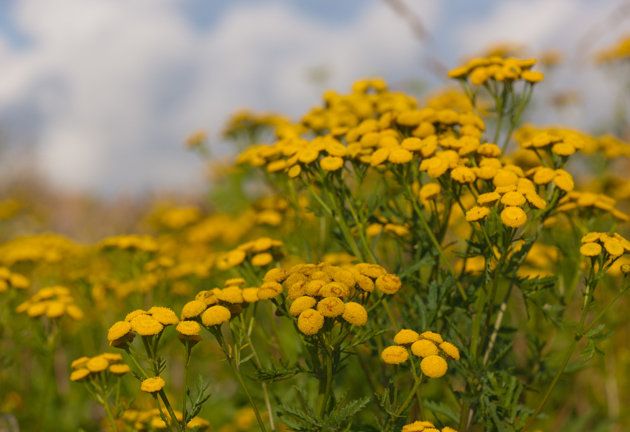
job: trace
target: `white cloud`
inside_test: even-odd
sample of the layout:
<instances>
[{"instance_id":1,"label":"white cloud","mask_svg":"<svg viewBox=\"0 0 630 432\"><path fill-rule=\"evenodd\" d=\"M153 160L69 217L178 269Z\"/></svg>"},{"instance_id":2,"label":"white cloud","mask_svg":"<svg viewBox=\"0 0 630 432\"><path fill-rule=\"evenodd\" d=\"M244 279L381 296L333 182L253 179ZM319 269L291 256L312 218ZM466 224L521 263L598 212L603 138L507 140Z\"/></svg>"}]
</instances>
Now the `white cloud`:
<instances>
[{"instance_id":1,"label":"white cloud","mask_svg":"<svg viewBox=\"0 0 630 432\"><path fill-rule=\"evenodd\" d=\"M20 145L27 136L35 141L35 155L38 165L53 183L67 188L113 192L132 191L150 187L173 187L196 184L202 175L201 165L181 148L181 142L188 133L202 126L217 131L230 112L238 108L272 109L297 114L316 102L321 88L307 80L307 71L314 67L328 66L332 75L327 85L344 90L356 77L373 74L394 78L414 76L421 60L421 48L407 27L381 2L370 2L352 22L336 25L310 19L285 5L274 3L232 6L214 27L204 28L192 24L173 1L138 1L64 0L52 2L26 1L16 2L11 11L15 26L29 41L25 47L14 48L0 39L0 64L4 65L0 85L0 127L9 130L14 145ZM422 11L426 23L434 22L437 10L426 2L413 8Z\"/></svg>"}]
</instances>

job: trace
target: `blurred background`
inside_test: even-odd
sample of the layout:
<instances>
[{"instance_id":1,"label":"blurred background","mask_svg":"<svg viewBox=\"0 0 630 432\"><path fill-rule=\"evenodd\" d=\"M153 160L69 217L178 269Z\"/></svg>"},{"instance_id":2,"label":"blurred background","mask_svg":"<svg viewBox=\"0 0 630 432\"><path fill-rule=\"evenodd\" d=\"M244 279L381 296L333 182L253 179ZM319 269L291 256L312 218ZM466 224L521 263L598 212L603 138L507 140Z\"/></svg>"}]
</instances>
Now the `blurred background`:
<instances>
[{"instance_id":1,"label":"blurred background","mask_svg":"<svg viewBox=\"0 0 630 432\"><path fill-rule=\"evenodd\" d=\"M208 173L203 161L182 146L187 136L198 129L207 132L212 156L225 157L231 153L219 136L225 122L234 111L245 107L257 111L276 111L295 118L317 102L324 88L346 91L354 79L375 75L383 76L391 85L421 96L448 83L444 72L465 57L504 46L521 56L545 57L554 67L537 93L545 98L533 112L537 122L566 124L592 131L610 129L611 110L619 110L619 85L608 74L615 73L595 66L594 54L630 30L630 2L615 0L455 0L447 1L413 0L236 0L140 1L64 0L52 2L0 0L0 191L4 196L28 185L46 191L41 200L84 200L88 197L132 203L157 193L195 194L205 186Z\"/></svg>"}]
</instances>

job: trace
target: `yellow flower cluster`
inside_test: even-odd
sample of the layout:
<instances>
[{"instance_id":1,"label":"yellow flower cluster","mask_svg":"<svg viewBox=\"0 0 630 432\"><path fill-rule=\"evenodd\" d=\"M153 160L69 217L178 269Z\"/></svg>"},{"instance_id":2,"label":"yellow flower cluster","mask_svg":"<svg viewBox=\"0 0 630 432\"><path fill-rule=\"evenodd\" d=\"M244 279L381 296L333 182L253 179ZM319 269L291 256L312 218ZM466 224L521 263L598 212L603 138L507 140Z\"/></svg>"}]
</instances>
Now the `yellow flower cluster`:
<instances>
[{"instance_id":1,"label":"yellow flower cluster","mask_svg":"<svg viewBox=\"0 0 630 432\"><path fill-rule=\"evenodd\" d=\"M158 207L149 217L154 225L158 228L166 229L176 231L181 230L197 222L201 217L201 212L199 208L194 206L168 206L166 207Z\"/></svg>"},{"instance_id":2,"label":"yellow flower cluster","mask_svg":"<svg viewBox=\"0 0 630 432\"><path fill-rule=\"evenodd\" d=\"M485 219L491 212L491 208L497 208L504 225L513 228L518 228L525 224L528 218L525 210L545 209L547 203L539 193L545 194L546 185L552 183L562 191L567 192L571 191L574 185L572 176L566 171L561 169L555 170L544 167L537 167L525 172L518 166L506 164L502 166L501 161L494 158L483 159L477 169L477 176L491 181L494 191L482 193L476 197L476 205L466 212L465 219L470 222L475 222Z\"/></svg>"},{"instance_id":3,"label":"yellow flower cluster","mask_svg":"<svg viewBox=\"0 0 630 432\"><path fill-rule=\"evenodd\" d=\"M475 86L479 86L483 85L489 81L506 82L510 82L521 80L531 84L538 83L544 79L544 73L531 70L536 63L536 59L520 59L511 57L505 58L497 56L491 57L479 57L471 59L463 65L455 68L449 71L448 76L452 78L464 80Z\"/></svg>"},{"instance_id":4,"label":"yellow flower cluster","mask_svg":"<svg viewBox=\"0 0 630 432\"><path fill-rule=\"evenodd\" d=\"M217 263L217 267L221 270L226 270L246 262L256 267L263 267L268 265L281 256L281 249L283 245L282 241L269 238L270 237L262 237L255 240L244 243L220 257Z\"/></svg>"},{"instance_id":5,"label":"yellow flower cluster","mask_svg":"<svg viewBox=\"0 0 630 432\"><path fill-rule=\"evenodd\" d=\"M454 429L449 427L445 427L441 429L441 430L434 426L434 424L428 421L417 421L403 426L401 432L458 432Z\"/></svg>"},{"instance_id":6,"label":"yellow flower cluster","mask_svg":"<svg viewBox=\"0 0 630 432\"><path fill-rule=\"evenodd\" d=\"M74 299L70 293L69 288L62 286L52 286L41 289L29 299L19 305L15 310L19 313L24 313L33 318L46 316L51 319L58 319L65 315L75 320L79 320L83 318L83 312L75 303Z\"/></svg>"},{"instance_id":7,"label":"yellow flower cluster","mask_svg":"<svg viewBox=\"0 0 630 432\"><path fill-rule=\"evenodd\" d=\"M174 311L166 307L153 306L147 311L138 309L128 313L123 321L119 321L115 323L109 328L107 336L108 341L111 346L120 347L125 347L137 334L143 337L150 337L160 334L166 326L179 324L179 320Z\"/></svg>"},{"instance_id":8,"label":"yellow flower cluster","mask_svg":"<svg viewBox=\"0 0 630 432\"><path fill-rule=\"evenodd\" d=\"M268 129L278 135L288 134L295 130L296 126L286 117L273 113L257 113L247 110L242 110L233 114L227 123L223 131L223 136L231 138L236 138L241 134L249 137L253 134L256 134L262 130Z\"/></svg>"},{"instance_id":9,"label":"yellow flower cluster","mask_svg":"<svg viewBox=\"0 0 630 432\"><path fill-rule=\"evenodd\" d=\"M315 335L325 326L331 326L336 322L345 322L355 326L364 326L367 322L368 314L364 305L370 293L376 289L385 294L395 294L401 287L400 278L387 272L383 267L375 264L360 263L353 265L337 266L325 263L318 264L299 264L287 270L275 268L266 273L261 290L266 289L272 297L284 291L290 302L288 314L297 318L297 328L305 335Z\"/></svg>"},{"instance_id":10,"label":"yellow flower cluster","mask_svg":"<svg viewBox=\"0 0 630 432\"><path fill-rule=\"evenodd\" d=\"M603 63L609 63L621 61L627 61L630 57L630 36L626 36L617 41L615 44L602 50L598 53L596 58L598 62Z\"/></svg>"},{"instance_id":11,"label":"yellow flower cluster","mask_svg":"<svg viewBox=\"0 0 630 432\"><path fill-rule=\"evenodd\" d=\"M113 236L103 239L100 243L100 247L104 249L115 249L132 251L155 252L158 250L158 245L156 241L153 237L146 235L121 235L117 236Z\"/></svg>"},{"instance_id":12,"label":"yellow flower cluster","mask_svg":"<svg viewBox=\"0 0 630 432\"><path fill-rule=\"evenodd\" d=\"M219 325L230 320L232 316L240 313L243 308L250 304L266 298L261 287L244 287L246 281L240 277L226 280L224 288L216 288L209 290L204 290L197 293L194 300L190 301L183 306L180 317L183 320L177 328L180 338L187 339L195 339L199 336L200 328L193 324L200 322L205 326L210 327Z\"/></svg>"},{"instance_id":13,"label":"yellow flower cluster","mask_svg":"<svg viewBox=\"0 0 630 432\"><path fill-rule=\"evenodd\" d=\"M625 254L630 253L630 242L622 236L616 233L610 235L606 233L598 232L590 232L582 237L581 242L580 253L585 256L594 258L601 256L605 259L609 259L613 260L618 258Z\"/></svg>"},{"instance_id":14,"label":"yellow flower cluster","mask_svg":"<svg viewBox=\"0 0 630 432\"><path fill-rule=\"evenodd\" d=\"M448 369L448 365L444 357L459 360L460 356L458 348L453 344L444 340L440 334L431 331L427 331L420 333L410 329L402 329L395 335L394 340L395 345L386 347L381 353L381 359L388 364L401 364L406 362L409 358L409 352L422 359L420 363L420 367L423 374L431 378L438 378L444 376Z\"/></svg>"},{"instance_id":15,"label":"yellow flower cluster","mask_svg":"<svg viewBox=\"0 0 630 432\"><path fill-rule=\"evenodd\" d=\"M21 274L13 272L9 269L5 267L0 267L0 294L6 291L10 288L21 290L27 289L30 285L30 280Z\"/></svg>"},{"instance_id":16,"label":"yellow flower cluster","mask_svg":"<svg viewBox=\"0 0 630 432\"><path fill-rule=\"evenodd\" d=\"M114 353L104 353L93 357L84 356L74 360L71 364L72 371L70 375L70 380L74 382L89 380L108 380L110 376L119 377L131 372L129 366L123 363L122 355Z\"/></svg>"},{"instance_id":17,"label":"yellow flower cluster","mask_svg":"<svg viewBox=\"0 0 630 432\"><path fill-rule=\"evenodd\" d=\"M33 262L56 263L68 256L73 256L81 251L81 247L67 238L57 234L39 234L30 236L18 237L4 243L0 246L0 263L9 266L22 262Z\"/></svg>"},{"instance_id":18,"label":"yellow flower cluster","mask_svg":"<svg viewBox=\"0 0 630 432\"><path fill-rule=\"evenodd\" d=\"M612 198L604 194L600 194L589 192L584 192L572 191L560 200L557 210L560 212L569 212L575 210L591 211L598 210L608 213L617 219L623 221L628 221L630 218L626 213L615 207L616 201Z\"/></svg>"},{"instance_id":19,"label":"yellow flower cluster","mask_svg":"<svg viewBox=\"0 0 630 432\"><path fill-rule=\"evenodd\" d=\"M160 410L156 408L148 410L139 410L129 409L124 411L121 417L122 421L130 428L135 431L145 431L166 430L168 427L162 418ZM186 430L197 431L210 431L210 423L206 420L197 416L190 420L186 426ZM175 417L180 421L184 418L180 411L174 410ZM163 413L168 419L168 413Z\"/></svg>"}]
</instances>

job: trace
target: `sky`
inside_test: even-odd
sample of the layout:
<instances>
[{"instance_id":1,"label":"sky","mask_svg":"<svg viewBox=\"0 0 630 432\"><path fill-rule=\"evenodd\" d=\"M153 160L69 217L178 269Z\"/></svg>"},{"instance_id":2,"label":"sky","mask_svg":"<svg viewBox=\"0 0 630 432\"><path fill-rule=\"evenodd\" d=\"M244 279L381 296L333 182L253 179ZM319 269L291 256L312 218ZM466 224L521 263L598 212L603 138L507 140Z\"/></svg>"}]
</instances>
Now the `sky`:
<instances>
[{"instance_id":1,"label":"sky","mask_svg":"<svg viewBox=\"0 0 630 432\"><path fill-rule=\"evenodd\" d=\"M552 47L570 53L565 64L547 85L562 88L580 88L587 105L556 118L545 112L536 113L542 122L562 121L589 129L607 117L615 97L615 86L610 77L590 66L592 50L630 30L629 16L617 13L623 0L400 0L421 19L429 37L420 40L384 0L59 0L0 0L0 169L6 174L25 167L38 171L48 183L65 190L110 195L135 194L162 189L172 190L198 188L202 184L204 170L199 158L183 149L183 140L199 128L208 131L214 152L223 153L218 132L231 113L242 108L283 113L296 118L316 103L325 87L344 91L359 77L381 75L394 85L417 80L437 87L447 82L429 67L428 59L438 59L445 67L454 67L461 58L479 51L495 42L505 40L526 45L533 54ZM313 73L326 70L324 81L313 81Z\"/></svg>"}]
</instances>

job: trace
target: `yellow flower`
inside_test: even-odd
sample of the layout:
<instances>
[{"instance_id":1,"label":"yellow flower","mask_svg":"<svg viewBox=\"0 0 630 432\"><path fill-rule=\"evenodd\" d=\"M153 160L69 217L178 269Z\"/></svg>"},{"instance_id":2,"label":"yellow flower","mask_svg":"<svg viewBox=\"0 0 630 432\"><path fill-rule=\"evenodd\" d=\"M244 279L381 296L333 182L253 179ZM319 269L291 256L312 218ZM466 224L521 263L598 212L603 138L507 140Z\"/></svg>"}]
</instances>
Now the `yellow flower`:
<instances>
[{"instance_id":1,"label":"yellow flower","mask_svg":"<svg viewBox=\"0 0 630 432\"><path fill-rule=\"evenodd\" d=\"M513 206L505 207L501 213L501 219L504 225L509 227L516 228L520 227L525 224L527 220L527 216L525 212L519 207Z\"/></svg>"},{"instance_id":2,"label":"yellow flower","mask_svg":"<svg viewBox=\"0 0 630 432\"><path fill-rule=\"evenodd\" d=\"M264 282L261 286L258 291L258 298L261 300L273 298L279 295L282 291L282 286L278 282L268 281L269 282Z\"/></svg>"},{"instance_id":3,"label":"yellow flower","mask_svg":"<svg viewBox=\"0 0 630 432\"><path fill-rule=\"evenodd\" d=\"M387 346L381 353L381 357L383 361L387 364L400 364L406 362L409 356L407 349L401 346Z\"/></svg>"},{"instance_id":4,"label":"yellow flower","mask_svg":"<svg viewBox=\"0 0 630 432\"><path fill-rule=\"evenodd\" d=\"M86 368L91 372L97 373L103 371L107 369L109 365L109 362L104 357L100 356L98 356L91 358L86 364Z\"/></svg>"},{"instance_id":5,"label":"yellow flower","mask_svg":"<svg viewBox=\"0 0 630 432\"><path fill-rule=\"evenodd\" d=\"M569 172L559 169L558 169L552 182L560 189L566 192L571 192L574 188L574 183L573 178Z\"/></svg>"},{"instance_id":6,"label":"yellow flower","mask_svg":"<svg viewBox=\"0 0 630 432\"><path fill-rule=\"evenodd\" d=\"M449 342L443 342L439 345L440 349L450 357L456 360L460 360L460 354L458 349L456 346Z\"/></svg>"},{"instance_id":7,"label":"yellow flower","mask_svg":"<svg viewBox=\"0 0 630 432\"><path fill-rule=\"evenodd\" d=\"M319 290L318 295L322 297L345 297L349 295L349 289L346 285L339 282L334 281L324 284Z\"/></svg>"},{"instance_id":8,"label":"yellow flower","mask_svg":"<svg viewBox=\"0 0 630 432\"><path fill-rule=\"evenodd\" d=\"M430 331L426 331L420 334L421 338L427 339L434 342L434 343L439 344L443 342L442 336L440 334Z\"/></svg>"},{"instance_id":9,"label":"yellow flower","mask_svg":"<svg viewBox=\"0 0 630 432\"><path fill-rule=\"evenodd\" d=\"M617 239L612 237L606 236L603 241L604 248L611 256L616 257L620 256L624 254L624 248L621 242Z\"/></svg>"},{"instance_id":10,"label":"yellow flower","mask_svg":"<svg viewBox=\"0 0 630 432\"><path fill-rule=\"evenodd\" d=\"M46 315L50 318L57 318L62 317L66 309L66 305L62 303L59 301L52 301L48 303L46 311Z\"/></svg>"},{"instance_id":11,"label":"yellow flower","mask_svg":"<svg viewBox=\"0 0 630 432\"><path fill-rule=\"evenodd\" d=\"M441 357L437 355L431 355L422 359L420 365L421 369L424 374L431 378L438 378L444 376L448 369L447 362Z\"/></svg>"},{"instance_id":12,"label":"yellow flower","mask_svg":"<svg viewBox=\"0 0 630 432\"><path fill-rule=\"evenodd\" d=\"M255 266L260 267L267 265L273 261L273 258L272 254L268 253L260 253L255 255L254 255L251 260L251 264Z\"/></svg>"},{"instance_id":13,"label":"yellow flower","mask_svg":"<svg viewBox=\"0 0 630 432\"><path fill-rule=\"evenodd\" d=\"M155 393L161 391L165 385L165 381L160 377L154 377L150 378L147 378L141 382L141 391L149 393Z\"/></svg>"},{"instance_id":14,"label":"yellow flower","mask_svg":"<svg viewBox=\"0 0 630 432\"><path fill-rule=\"evenodd\" d=\"M323 170L328 171L334 171L338 170L343 167L344 163L343 159L339 157L335 156L326 156L320 161L320 165Z\"/></svg>"},{"instance_id":15,"label":"yellow flower","mask_svg":"<svg viewBox=\"0 0 630 432\"><path fill-rule=\"evenodd\" d=\"M171 308L154 306L147 311L156 320L163 325L173 325L178 323L179 321L174 311Z\"/></svg>"},{"instance_id":16,"label":"yellow flower","mask_svg":"<svg viewBox=\"0 0 630 432\"><path fill-rule=\"evenodd\" d=\"M420 336L416 331L409 329L401 329L394 337L394 342L399 345L405 345L410 344L418 340Z\"/></svg>"},{"instance_id":17,"label":"yellow flower","mask_svg":"<svg viewBox=\"0 0 630 432\"><path fill-rule=\"evenodd\" d=\"M151 316L147 315L139 315L131 320L130 324L134 332L142 336L151 336L159 334L163 330L164 326L159 322Z\"/></svg>"},{"instance_id":18,"label":"yellow flower","mask_svg":"<svg viewBox=\"0 0 630 432\"><path fill-rule=\"evenodd\" d=\"M289 310L289 314L293 316L299 316L304 310L314 308L312 307L316 305L317 301L315 298L308 296L301 296L296 298L291 304Z\"/></svg>"},{"instance_id":19,"label":"yellow flower","mask_svg":"<svg viewBox=\"0 0 630 432\"><path fill-rule=\"evenodd\" d=\"M181 315L182 319L186 319L193 318L198 316L207 308L207 304L205 302L198 300L192 300L184 305L182 309Z\"/></svg>"},{"instance_id":20,"label":"yellow flower","mask_svg":"<svg viewBox=\"0 0 630 432\"><path fill-rule=\"evenodd\" d=\"M349 323L356 326L362 326L367 323L368 315L367 311L361 304L354 302L349 302L345 304L345 308L343 313L342 318Z\"/></svg>"},{"instance_id":21,"label":"yellow flower","mask_svg":"<svg viewBox=\"0 0 630 432\"><path fill-rule=\"evenodd\" d=\"M441 187L439 183L428 183L423 185L419 193L421 201L425 202L439 196L441 191Z\"/></svg>"},{"instance_id":22,"label":"yellow flower","mask_svg":"<svg viewBox=\"0 0 630 432\"><path fill-rule=\"evenodd\" d=\"M466 221L470 222L474 222L483 219L489 215L490 209L486 207L475 206L466 212L465 217Z\"/></svg>"},{"instance_id":23,"label":"yellow flower","mask_svg":"<svg viewBox=\"0 0 630 432\"><path fill-rule=\"evenodd\" d=\"M258 301L258 292L259 288L257 287L251 287L247 288L244 288L242 291L243 300L248 303L253 303Z\"/></svg>"},{"instance_id":24,"label":"yellow flower","mask_svg":"<svg viewBox=\"0 0 630 432\"><path fill-rule=\"evenodd\" d=\"M511 191L504 194L501 198L501 203L507 206L521 206L525 204L526 200L524 196L521 192L515 191Z\"/></svg>"},{"instance_id":25,"label":"yellow flower","mask_svg":"<svg viewBox=\"0 0 630 432\"><path fill-rule=\"evenodd\" d=\"M125 317L125 321L129 322L134 318L137 316L141 315L145 315L148 313L147 312L143 310L138 309L128 313Z\"/></svg>"},{"instance_id":26,"label":"yellow flower","mask_svg":"<svg viewBox=\"0 0 630 432\"><path fill-rule=\"evenodd\" d=\"M82 357L75 359L71 364L71 368L74 369L80 368L84 366L90 358L86 356L82 356Z\"/></svg>"},{"instance_id":27,"label":"yellow flower","mask_svg":"<svg viewBox=\"0 0 630 432\"><path fill-rule=\"evenodd\" d=\"M109 365L109 370L112 374L117 375L123 375L130 372L131 371L129 366L125 364L114 364L110 366Z\"/></svg>"},{"instance_id":28,"label":"yellow flower","mask_svg":"<svg viewBox=\"0 0 630 432\"><path fill-rule=\"evenodd\" d=\"M532 84L540 82L544 79L544 75L542 72L538 71L527 70L522 72L521 77L526 81Z\"/></svg>"},{"instance_id":29,"label":"yellow flower","mask_svg":"<svg viewBox=\"0 0 630 432\"><path fill-rule=\"evenodd\" d=\"M459 166L451 171L451 178L456 181L460 183L471 183L475 181L476 177L475 172L471 168L463 166Z\"/></svg>"},{"instance_id":30,"label":"yellow flower","mask_svg":"<svg viewBox=\"0 0 630 432\"><path fill-rule=\"evenodd\" d=\"M421 339L414 342L411 346L411 350L413 354L419 357L427 357L433 355L437 355L438 351L437 347L434 342L426 339Z\"/></svg>"},{"instance_id":31,"label":"yellow flower","mask_svg":"<svg viewBox=\"0 0 630 432\"><path fill-rule=\"evenodd\" d=\"M317 305L317 310L325 317L333 318L343 314L345 307L345 305L343 301L337 297L328 297L319 301Z\"/></svg>"},{"instance_id":32,"label":"yellow flower","mask_svg":"<svg viewBox=\"0 0 630 432\"><path fill-rule=\"evenodd\" d=\"M230 286L223 289L217 289L215 292L216 297L220 300L227 303L235 304L239 304L244 302L241 288L234 286Z\"/></svg>"},{"instance_id":33,"label":"yellow flower","mask_svg":"<svg viewBox=\"0 0 630 432\"><path fill-rule=\"evenodd\" d=\"M432 429L437 430L433 424L433 423L426 421L417 421L403 426L402 432L424 432L429 431L433 432Z\"/></svg>"},{"instance_id":34,"label":"yellow flower","mask_svg":"<svg viewBox=\"0 0 630 432\"><path fill-rule=\"evenodd\" d=\"M391 274L387 274L380 276L376 279L375 284L377 289L385 294L395 294L401 287L401 282L399 277L395 275Z\"/></svg>"},{"instance_id":35,"label":"yellow flower","mask_svg":"<svg viewBox=\"0 0 630 432\"><path fill-rule=\"evenodd\" d=\"M199 340L201 339L200 335L201 327L198 322L194 321L189 321L183 320L185 321L180 321L176 327L176 331L178 332L181 339L192 340Z\"/></svg>"},{"instance_id":36,"label":"yellow flower","mask_svg":"<svg viewBox=\"0 0 630 432\"><path fill-rule=\"evenodd\" d=\"M409 162L412 160L413 156L411 152L401 147L398 147L391 150L389 154L388 160L395 164L404 164Z\"/></svg>"},{"instance_id":37,"label":"yellow flower","mask_svg":"<svg viewBox=\"0 0 630 432\"><path fill-rule=\"evenodd\" d=\"M598 255L602 252L602 248L599 244L590 242L589 242L582 244L580 248L580 253L585 256L589 257L593 257Z\"/></svg>"},{"instance_id":38,"label":"yellow flower","mask_svg":"<svg viewBox=\"0 0 630 432\"><path fill-rule=\"evenodd\" d=\"M308 335L312 335L317 334L324 324L324 317L319 311L312 309L306 309L300 313L297 324L299 329L303 334Z\"/></svg>"},{"instance_id":39,"label":"yellow flower","mask_svg":"<svg viewBox=\"0 0 630 432\"><path fill-rule=\"evenodd\" d=\"M497 201L501 198L500 194L496 192L487 192L489 193L484 193L479 195L477 198L477 203L480 205L484 205L491 204Z\"/></svg>"},{"instance_id":40,"label":"yellow flower","mask_svg":"<svg viewBox=\"0 0 630 432\"><path fill-rule=\"evenodd\" d=\"M82 380L87 377L90 373L91 372L87 369L82 368L80 369L74 370L70 375L70 380L74 382L77 382Z\"/></svg>"},{"instance_id":41,"label":"yellow flower","mask_svg":"<svg viewBox=\"0 0 630 432\"><path fill-rule=\"evenodd\" d=\"M108 341L111 346L118 346L126 342L127 336L131 333L132 329L131 325L126 321L118 321L111 326L108 331L107 338Z\"/></svg>"},{"instance_id":42,"label":"yellow flower","mask_svg":"<svg viewBox=\"0 0 630 432\"><path fill-rule=\"evenodd\" d=\"M601 239L602 237L602 233L598 232L589 232L581 238L581 243L596 242L596 241Z\"/></svg>"},{"instance_id":43,"label":"yellow flower","mask_svg":"<svg viewBox=\"0 0 630 432\"><path fill-rule=\"evenodd\" d=\"M223 306L219 305L214 305L205 310L201 316L202 323L206 326L213 326L220 325L225 322L231 320L231 314L230 310Z\"/></svg>"}]
</instances>

